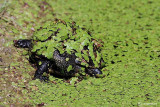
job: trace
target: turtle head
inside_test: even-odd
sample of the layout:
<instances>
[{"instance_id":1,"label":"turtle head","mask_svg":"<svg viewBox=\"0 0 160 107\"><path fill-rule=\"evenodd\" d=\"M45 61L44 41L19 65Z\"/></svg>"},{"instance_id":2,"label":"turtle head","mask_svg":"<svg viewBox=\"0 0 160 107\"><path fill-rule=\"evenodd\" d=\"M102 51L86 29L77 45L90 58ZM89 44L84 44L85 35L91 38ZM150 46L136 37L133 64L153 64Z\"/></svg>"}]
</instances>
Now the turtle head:
<instances>
[{"instance_id":1,"label":"turtle head","mask_svg":"<svg viewBox=\"0 0 160 107\"><path fill-rule=\"evenodd\" d=\"M31 46L31 40L21 39L19 40L14 40L13 43L14 41L14 46L20 48L30 48Z\"/></svg>"},{"instance_id":2,"label":"turtle head","mask_svg":"<svg viewBox=\"0 0 160 107\"><path fill-rule=\"evenodd\" d=\"M100 69L96 68L88 68L87 71L88 73L94 76L96 76L98 74L102 74L102 71Z\"/></svg>"}]
</instances>

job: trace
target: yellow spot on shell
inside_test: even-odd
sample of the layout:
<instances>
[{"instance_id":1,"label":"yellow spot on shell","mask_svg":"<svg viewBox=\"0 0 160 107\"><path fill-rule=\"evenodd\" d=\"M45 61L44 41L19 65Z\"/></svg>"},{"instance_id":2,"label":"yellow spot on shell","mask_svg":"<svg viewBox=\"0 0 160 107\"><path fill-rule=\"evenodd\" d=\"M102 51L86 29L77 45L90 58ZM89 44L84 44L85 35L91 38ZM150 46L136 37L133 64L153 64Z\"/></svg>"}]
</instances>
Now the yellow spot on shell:
<instances>
[{"instance_id":1,"label":"yellow spot on shell","mask_svg":"<svg viewBox=\"0 0 160 107\"><path fill-rule=\"evenodd\" d=\"M69 61L69 58L64 59L67 61Z\"/></svg>"}]
</instances>

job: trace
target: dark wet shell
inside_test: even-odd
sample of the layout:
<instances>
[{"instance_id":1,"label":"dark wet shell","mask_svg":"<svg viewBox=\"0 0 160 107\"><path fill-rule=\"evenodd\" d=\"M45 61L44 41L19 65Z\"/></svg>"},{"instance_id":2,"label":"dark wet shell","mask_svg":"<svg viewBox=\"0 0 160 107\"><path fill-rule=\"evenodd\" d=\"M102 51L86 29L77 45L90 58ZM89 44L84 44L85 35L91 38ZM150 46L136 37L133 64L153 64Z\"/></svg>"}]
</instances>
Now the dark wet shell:
<instances>
[{"instance_id":1,"label":"dark wet shell","mask_svg":"<svg viewBox=\"0 0 160 107\"><path fill-rule=\"evenodd\" d=\"M64 52L68 52L66 53L70 54L74 53L75 54L77 58L76 60L79 62L81 62L81 65L88 67L88 66L93 67L99 67L101 58L100 49L101 48L96 45L98 43L87 31L77 26L75 22L65 22L61 20L56 20L52 22L47 22L44 26L37 29L33 36L33 47L31 51L32 52L36 53L38 55L42 55L46 57L51 60L53 59L53 53L55 50L59 50L62 55Z\"/></svg>"}]
</instances>

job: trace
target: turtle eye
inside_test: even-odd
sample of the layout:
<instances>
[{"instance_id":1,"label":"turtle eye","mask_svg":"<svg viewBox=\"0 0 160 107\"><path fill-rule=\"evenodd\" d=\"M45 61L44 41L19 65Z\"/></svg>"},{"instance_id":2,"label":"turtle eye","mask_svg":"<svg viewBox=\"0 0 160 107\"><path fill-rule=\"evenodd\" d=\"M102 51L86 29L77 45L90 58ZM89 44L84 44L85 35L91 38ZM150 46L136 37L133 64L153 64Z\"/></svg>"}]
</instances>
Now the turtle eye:
<instances>
[{"instance_id":1,"label":"turtle eye","mask_svg":"<svg viewBox=\"0 0 160 107\"><path fill-rule=\"evenodd\" d=\"M19 46L19 41L15 40L12 42L14 42L14 46L17 47Z\"/></svg>"},{"instance_id":2,"label":"turtle eye","mask_svg":"<svg viewBox=\"0 0 160 107\"><path fill-rule=\"evenodd\" d=\"M18 47L22 47L23 45L24 44L20 41L18 41L14 44Z\"/></svg>"},{"instance_id":3,"label":"turtle eye","mask_svg":"<svg viewBox=\"0 0 160 107\"><path fill-rule=\"evenodd\" d=\"M17 45L21 45L23 44L19 41L18 40Z\"/></svg>"}]
</instances>

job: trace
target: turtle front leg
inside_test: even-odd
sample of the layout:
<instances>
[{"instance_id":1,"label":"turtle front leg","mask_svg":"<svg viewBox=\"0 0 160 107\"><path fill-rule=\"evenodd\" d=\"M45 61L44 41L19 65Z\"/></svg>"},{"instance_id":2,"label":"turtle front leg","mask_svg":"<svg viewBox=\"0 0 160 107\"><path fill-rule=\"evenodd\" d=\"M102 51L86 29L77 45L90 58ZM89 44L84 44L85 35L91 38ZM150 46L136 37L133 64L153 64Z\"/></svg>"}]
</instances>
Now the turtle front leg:
<instances>
[{"instance_id":1,"label":"turtle front leg","mask_svg":"<svg viewBox=\"0 0 160 107\"><path fill-rule=\"evenodd\" d=\"M48 70L50 63L50 61L43 61L41 65L39 65L35 73L34 78L35 79L39 79L43 81L48 81L48 77L44 76L43 75L44 72L47 72L48 74Z\"/></svg>"},{"instance_id":2,"label":"turtle front leg","mask_svg":"<svg viewBox=\"0 0 160 107\"><path fill-rule=\"evenodd\" d=\"M20 48L30 48L32 44L32 41L30 40L25 39L21 39L19 40L14 40L14 46Z\"/></svg>"}]
</instances>

